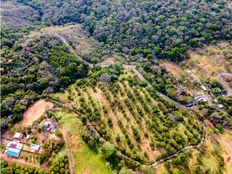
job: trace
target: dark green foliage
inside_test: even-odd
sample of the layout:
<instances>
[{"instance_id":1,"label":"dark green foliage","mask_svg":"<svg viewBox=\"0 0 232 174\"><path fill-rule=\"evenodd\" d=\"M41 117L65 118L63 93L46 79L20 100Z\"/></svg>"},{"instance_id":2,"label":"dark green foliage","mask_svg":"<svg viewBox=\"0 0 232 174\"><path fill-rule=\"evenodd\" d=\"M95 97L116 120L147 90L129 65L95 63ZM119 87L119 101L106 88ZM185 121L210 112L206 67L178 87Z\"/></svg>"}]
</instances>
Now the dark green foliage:
<instances>
[{"instance_id":1,"label":"dark green foliage","mask_svg":"<svg viewBox=\"0 0 232 174\"><path fill-rule=\"evenodd\" d=\"M22 48L16 51L12 49L4 48L1 53L2 62L1 83L1 114L3 118L6 118L5 122L1 122L1 128L7 129L8 123L14 123L18 121L22 118L22 114L28 106L34 102L38 95L51 93L65 87L78 78L85 76L87 73L87 66L82 63L79 58L70 53L67 47L63 45L61 41L58 38L46 35L40 35L25 43L27 44L15 43L15 47L19 46Z\"/></svg>"},{"instance_id":2,"label":"dark green foliage","mask_svg":"<svg viewBox=\"0 0 232 174\"><path fill-rule=\"evenodd\" d=\"M1 166L0 165L1 171L1 173L6 174L16 174L20 173L37 174L68 174L70 173L69 168L68 161L68 157L66 156L64 156L57 159L57 160L53 162L51 167L45 171L46 170L43 170L32 167L20 166L22 165L14 164L9 166L7 162L3 160L0 160Z\"/></svg>"},{"instance_id":3,"label":"dark green foliage","mask_svg":"<svg viewBox=\"0 0 232 174\"><path fill-rule=\"evenodd\" d=\"M148 59L159 57L167 58L176 61L182 60L183 55L188 47L201 47L204 43L214 42L215 40L230 39L232 31L230 26L232 22L230 11L226 2L222 0L216 0L210 1L206 0L198 1L192 1L184 0L180 1L174 0L163 1L157 0L145 0L131 1L117 0L116 3L110 0L100 1L89 0L87 1L73 1L69 0L63 1L49 1L49 2L33 0L17 0L20 2L30 6L40 13L42 21L50 25L63 25L64 23L73 22L82 23L85 27L87 31L101 42L104 42L107 46L110 45L117 48L117 50L134 55L138 54ZM98 58L93 57L93 61Z\"/></svg>"}]
</instances>

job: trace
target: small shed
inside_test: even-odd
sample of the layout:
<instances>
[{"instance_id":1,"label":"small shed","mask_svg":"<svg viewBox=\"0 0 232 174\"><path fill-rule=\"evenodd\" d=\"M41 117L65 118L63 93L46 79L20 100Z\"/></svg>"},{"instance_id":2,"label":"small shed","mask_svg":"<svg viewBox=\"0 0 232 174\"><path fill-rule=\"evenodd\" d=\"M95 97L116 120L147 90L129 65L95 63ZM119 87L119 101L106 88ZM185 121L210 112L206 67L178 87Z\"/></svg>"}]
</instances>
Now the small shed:
<instances>
[{"instance_id":1,"label":"small shed","mask_svg":"<svg viewBox=\"0 0 232 174\"><path fill-rule=\"evenodd\" d=\"M35 153L39 152L40 149L40 145L36 144L32 144L31 147L31 152L37 152Z\"/></svg>"},{"instance_id":2,"label":"small shed","mask_svg":"<svg viewBox=\"0 0 232 174\"><path fill-rule=\"evenodd\" d=\"M18 149L12 148L8 148L5 152L5 154L11 157L13 157L18 158L20 155L20 150Z\"/></svg>"},{"instance_id":3,"label":"small shed","mask_svg":"<svg viewBox=\"0 0 232 174\"><path fill-rule=\"evenodd\" d=\"M16 132L13 137L13 139L15 139L20 140L24 138L24 134L17 132Z\"/></svg>"},{"instance_id":4,"label":"small shed","mask_svg":"<svg viewBox=\"0 0 232 174\"><path fill-rule=\"evenodd\" d=\"M27 141L31 136L30 135L26 135L25 139L26 138Z\"/></svg>"}]
</instances>

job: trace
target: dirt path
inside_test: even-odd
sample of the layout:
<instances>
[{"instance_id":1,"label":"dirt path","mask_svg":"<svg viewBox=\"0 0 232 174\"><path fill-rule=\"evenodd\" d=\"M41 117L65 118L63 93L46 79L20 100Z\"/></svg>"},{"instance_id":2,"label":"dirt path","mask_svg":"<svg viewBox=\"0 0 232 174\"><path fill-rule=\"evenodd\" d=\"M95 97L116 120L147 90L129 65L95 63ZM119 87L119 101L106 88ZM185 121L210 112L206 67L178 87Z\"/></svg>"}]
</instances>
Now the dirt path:
<instances>
[{"instance_id":1,"label":"dirt path","mask_svg":"<svg viewBox=\"0 0 232 174\"><path fill-rule=\"evenodd\" d=\"M199 144L190 146L187 146L171 155L159 160L155 162L151 165L150 166L151 168L155 168L159 165L177 156L178 154L183 153L188 150L196 148L198 148L205 142L206 134L205 122L203 122L203 133L201 141Z\"/></svg>"},{"instance_id":2,"label":"dirt path","mask_svg":"<svg viewBox=\"0 0 232 174\"><path fill-rule=\"evenodd\" d=\"M225 146L223 147L227 147L225 148L232 160L232 149L231 144L229 144L225 141L224 140L220 140L220 142Z\"/></svg>"},{"instance_id":3,"label":"dirt path","mask_svg":"<svg viewBox=\"0 0 232 174\"><path fill-rule=\"evenodd\" d=\"M61 131L62 131L65 143L67 145L67 149L68 153L67 152L68 157L69 165L70 174L75 174L75 170L73 169L75 169L72 155L70 151L70 146L67 136L67 130L63 128Z\"/></svg>"},{"instance_id":4,"label":"dirt path","mask_svg":"<svg viewBox=\"0 0 232 174\"><path fill-rule=\"evenodd\" d=\"M49 102L46 101L41 99L36 102L25 112L23 116L23 120L18 123L19 125L28 126L32 126L33 122L38 119L38 118L42 116L43 113L47 110L52 108L53 107L53 103Z\"/></svg>"},{"instance_id":5,"label":"dirt path","mask_svg":"<svg viewBox=\"0 0 232 174\"><path fill-rule=\"evenodd\" d=\"M6 160L7 162L12 163L17 163L28 166L37 168L42 169L47 169L45 167L41 167L39 164L35 164L29 163L21 159L12 158L6 157L8 156L4 154L0 154L0 159Z\"/></svg>"}]
</instances>

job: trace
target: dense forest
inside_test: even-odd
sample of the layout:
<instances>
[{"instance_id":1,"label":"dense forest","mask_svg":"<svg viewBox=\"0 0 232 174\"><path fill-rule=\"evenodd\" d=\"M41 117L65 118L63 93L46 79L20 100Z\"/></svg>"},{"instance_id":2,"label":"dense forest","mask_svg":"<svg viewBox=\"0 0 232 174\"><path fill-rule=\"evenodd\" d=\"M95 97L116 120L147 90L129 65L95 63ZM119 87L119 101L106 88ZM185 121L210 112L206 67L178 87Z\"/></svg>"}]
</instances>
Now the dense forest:
<instances>
[{"instance_id":1,"label":"dense forest","mask_svg":"<svg viewBox=\"0 0 232 174\"><path fill-rule=\"evenodd\" d=\"M190 47L200 47L204 44L212 43L216 40L230 39L232 36L232 25L231 10L226 0L193 0L195 1L184 0L180 1L176 0L170 0L166 1L160 0L145 0L131 1L119 0L115 1L107 0L98 1L88 0L80 0L76 1L68 0L64 1L58 0L54 1L30 0L16 0L18 2L31 7L40 14L39 20L49 25L62 25L66 23L75 22L83 24L88 32L99 41L112 46L119 51L129 54L142 56L150 59L159 57L166 58L176 61L183 59L183 53Z\"/></svg>"},{"instance_id":2,"label":"dense forest","mask_svg":"<svg viewBox=\"0 0 232 174\"><path fill-rule=\"evenodd\" d=\"M1 59L2 63L1 70L1 95L2 99L1 106L1 110L2 118L8 118L1 121L1 128L5 128L10 123L14 123L22 119L22 114L27 107L40 95L51 93L63 88L70 84L76 79L85 76L87 72L87 66L77 57L70 53L69 49L65 46L59 38L47 35L40 35L28 40L23 39L16 43L14 45L10 50L9 47L4 47L1 52Z\"/></svg>"}]
</instances>

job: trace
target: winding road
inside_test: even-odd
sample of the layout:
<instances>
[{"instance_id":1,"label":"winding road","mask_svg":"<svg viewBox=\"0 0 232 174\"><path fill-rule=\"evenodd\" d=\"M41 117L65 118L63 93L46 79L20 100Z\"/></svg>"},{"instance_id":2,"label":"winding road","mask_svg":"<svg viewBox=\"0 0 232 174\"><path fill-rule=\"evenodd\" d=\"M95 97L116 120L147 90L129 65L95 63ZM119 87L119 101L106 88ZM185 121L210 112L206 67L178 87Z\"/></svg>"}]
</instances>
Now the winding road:
<instances>
[{"instance_id":1,"label":"winding road","mask_svg":"<svg viewBox=\"0 0 232 174\"><path fill-rule=\"evenodd\" d=\"M225 90L226 90L226 94L221 95L224 97L231 96L232 94L232 90L227 86L229 85L225 85L227 84L223 81L223 77L230 77L231 76L232 78L232 73L219 73L217 77L218 82L220 82Z\"/></svg>"},{"instance_id":2,"label":"winding road","mask_svg":"<svg viewBox=\"0 0 232 174\"><path fill-rule=\"evenodd\" d=\"M164 158L156 161L148 167L152 168L156 168L159 165L175 157L179 154L191 149L198 148L204 143L206 136L206 128L205 121L203 121L203 133L201 141L199 144L190 146L187 146L171 155ZM207 94L204 94L195 98L193 102L189 105L183 105L180 103L173 100L167 96L157 91L157 94L167 101L173 103L177 106L183 109L193 109L193 106L197 104L199 101L203 100L207 100L212 97L211 96ZM226 97L230 95L230 88L227 87L227 86L222 79L225 76L232 76L232 73L222 73L218 74L218 80L223 86L227 92L227 94L221 96ZM132 71L136 74L139 79L143 81L147 81L143 76L136 68L135 66L131 65L123 65L124 68L128 70ZM151 85L148 81L149 86L151 86Z\"/></svg>"}]
</instances>

